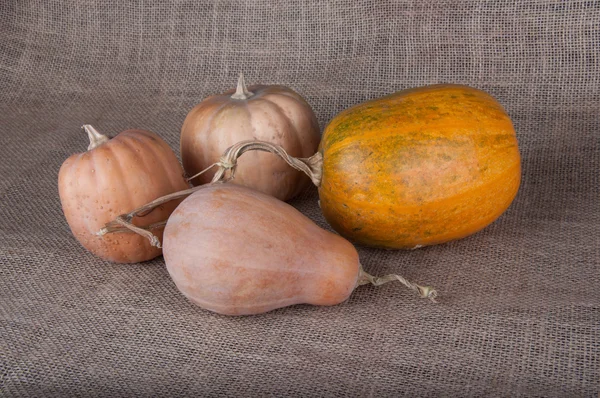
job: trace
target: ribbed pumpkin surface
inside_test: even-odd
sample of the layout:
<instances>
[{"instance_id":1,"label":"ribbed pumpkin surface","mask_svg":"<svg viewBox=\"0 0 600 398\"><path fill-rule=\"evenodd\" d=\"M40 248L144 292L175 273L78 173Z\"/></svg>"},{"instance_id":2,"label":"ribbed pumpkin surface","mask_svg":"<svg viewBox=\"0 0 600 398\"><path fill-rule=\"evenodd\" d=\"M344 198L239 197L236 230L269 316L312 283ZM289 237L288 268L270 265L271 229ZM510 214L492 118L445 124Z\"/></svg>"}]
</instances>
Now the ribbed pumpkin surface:
<instances>
[{"instance_id":1,"label":"ribbed pumpkin surface","mask_svg":"<svg viewBox=\"0 0 600 398\"><path fill-rule=\"evenodd\" d=\"M149 260L161 254L161 250L151 245L147 238L131 233L120 233L108 234L100 237L95 234L106 224L121 214L126 213L157 198L189 187L183 176L183 171L175 155L166 142L152 132L140 130L126 130L109 141L88 152L73 155L64 162L59 173L59 190L63 211L73 234L85 248L97 256L110 261L122 263L131 263ZM180 201L172 201L157 208L143 217L134 217L133 224L142 226L166 220ZM163 228L152 231L161 239Z\"/></svg>"},{"instance_id":2,"label":"ribbed pumpkin surface","mask_svg":"<svg viewBox=\"0 0 600 398\"><path fill-rule=\"evenodd\" d=\"M326 129L319 149L324 156L323 177L319 190L320 204L326 219L340 234L357 243L384 248L406 248L441 243L467 236L489 225L506 210L516 195L520 182L520 157L513 125L501 105L486 92L459 85L435 85L400 92L356 106L341 113L331 121Z\"/></svg>"}]
</instances>

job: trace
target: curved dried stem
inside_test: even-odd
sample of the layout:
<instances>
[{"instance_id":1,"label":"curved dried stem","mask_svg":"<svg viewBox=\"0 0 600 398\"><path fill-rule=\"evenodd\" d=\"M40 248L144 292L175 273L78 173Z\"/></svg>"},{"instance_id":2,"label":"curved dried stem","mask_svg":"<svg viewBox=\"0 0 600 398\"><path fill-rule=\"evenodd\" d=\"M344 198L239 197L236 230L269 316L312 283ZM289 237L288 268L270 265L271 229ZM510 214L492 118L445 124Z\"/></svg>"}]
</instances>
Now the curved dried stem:
<instances>
[{"instance_id":1,"label":"curved dried stem","mask_svg":"<svg viewBox=\"0 0 600 398\"><path fill-rule=\"evenodd\" d=\"M98 236L102 236L108 233L129 231L137 233L148 238L153 246L161 247L158 241L158 238L151 233L150 230L166 225L166 221L155 223L147 227L138 227L132 224L132 219L135 217L142 217L148 214L154 209L167 202L185 197L202 188L202 185L189 189L173 193L156 199L151 202L132 211L119 216L114 220L108 223L100 230L96 233Z\"/></svg>"},{"instance_id":2,"label":"curved dried stem","mask_svg":"<svg viewBox=\"0 0 600 398\"><path fill-rule=\"evenodd\" d=\"M234 178L238 158L246 152L254 150L269 152L277 155L292 167L303 172L308 175L316 186L321 185L323 158L320 152L308 158L296 158L291 156L280 146L266 142L253 140L255 141L242 141L232 146L225 151L219 162L213 164L187 180L189 181L217 166L219 166L210 184L230 181ZM161 247L157 237L151 233L151 230L166 225L166 220L146 227L139 227L132 224L133 217L142 217L148 214L157 207L167 202L185 197L201 189L207 185L202 185L160 197L145 205L119 216L114 220L106 224L104 228L97 232L98 237L108 233L119 232L133 232L148 238L153 246Z\"/></svg>"},{"instance_id":3,"label":"curved dried stem","mask_svg":"<svg viewBox=\"0 0 600 398\"><path fill-rule=\"evenodd\" d=\"M371 284L375 286L379 286L392 281L398 281L408 288L419 294L422 298L427 298L433 302L436 302L436 298L438 295L437 291L433 288L429 286L422 286L410 282L400 275L395 274L391 274L379 277L366 273L361 264L359 271L359 277L357 282L357 286L367 284Z\"/></svg>"},{"instance_id":4,"label":"curved dried stem","mask_svg":"<svg viewBox=\"0 0 600 398\"><path fill-rule=\"evenodd\" d=\"M117 219L115 219L113 224L112 222L107 225L95 234L98 236L102 236L108 233L131 232L131 229L122 225L117 222ZM150 231L164 227L168 221L161 221L159 222L153 223L147 226L143 227L135 227L142 230ZM120 216L121 220L125 221L122 216Z\"/></svg>"},{"instance_id":5,"label":"curved dried stem","mask_svg":"<svg viewBox=\"0 0 600 398\"><path fill-rule=\"evenodd\" d=\"M319 152L308 158L296 158L291 156L280 146L268 142L255 140L242 141L228 148L220 160L221 166L213 178L213 182L221 180L227 181L234 178L235 170L237 163L237 159L246 152L256 150L273 153L277 155L293 168L303 172L308 175L316 186L320 186L322 175L323 158L321 153ZM229 169L230 176L224 176Z\"/></svg>"},{"instance_id":6,"label":"curved dried stem","mask_svg":"<svg viewBox=\"0 0 600 398\"><path fill-rule=\"evenodd\" d=\"M155 247L162 248L159 239L146 228L141 228L134 225L130 222L126 221L120 216L116 218L115 222L125 228L133 232L145 237L149 239L152 246L157 246Z\"/></svg>"},{"instance_id":7,"label":"curved dried stem","mask_svg":"<svg viewBox=\"0 0 600 398\"><path fill-rule=\"evenodd\" d=\"M190 177L186 178L186 181L191 181L195 178L203 174L209 170L216 166L220 166L222 165L221 162L216 162L207 167L201 171Z\"/></svg>"}]
</instances>

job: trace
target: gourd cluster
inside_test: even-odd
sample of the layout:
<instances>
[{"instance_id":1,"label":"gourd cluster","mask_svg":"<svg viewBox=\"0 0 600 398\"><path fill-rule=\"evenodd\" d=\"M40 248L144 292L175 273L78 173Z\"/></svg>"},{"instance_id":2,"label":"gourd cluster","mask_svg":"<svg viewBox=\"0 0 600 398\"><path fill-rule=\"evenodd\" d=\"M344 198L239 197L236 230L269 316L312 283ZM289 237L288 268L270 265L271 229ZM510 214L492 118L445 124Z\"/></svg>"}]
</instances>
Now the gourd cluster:
<instances>
[{"instance_id":1,"label":"gourd cluster","mask_svg":"<svg viewBox=\"0 0 600 398\"><path fill-rule=\"evenodd\" d=\"M409 282L397 274L377 278L364 271L354 244L387 249L412 249L467 237L493 222L509 207L520 186L520 157L514 128L503 107L484 91L461 85L437 85L405 90L351 107L331 119L321 137L317 118L306 100L292 89L276 85L258 85L247 87L241 74L236 90L206 98L188 113L181 130L181 166L171 147L155 133L143 130L127 130L110 139L88 124L83 126L90 140L88 151L68 157L59 171L58 184L63 212L75 238L90 252L105 260L120 263L144 262L163 254L171 278L187 299L203 308L226 315L256 314L295 304L334 305L344 302L358 285L367 284L379 285L395 279L425 298L435 299L436 290ZM286 202L301 192L311 182L318 187L320 208L337 235L321 228Z\"/></svg>"}]
</instances>

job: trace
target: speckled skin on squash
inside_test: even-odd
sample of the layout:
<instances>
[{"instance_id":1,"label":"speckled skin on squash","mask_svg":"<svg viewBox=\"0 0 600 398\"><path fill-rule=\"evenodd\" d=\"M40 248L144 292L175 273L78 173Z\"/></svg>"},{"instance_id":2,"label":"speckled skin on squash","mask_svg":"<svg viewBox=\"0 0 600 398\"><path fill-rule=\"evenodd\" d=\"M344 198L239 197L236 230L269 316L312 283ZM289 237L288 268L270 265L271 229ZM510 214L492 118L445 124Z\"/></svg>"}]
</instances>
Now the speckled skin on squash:
<instances>
[{"instance_id":1,"label":"speckled skin on squash","mask_svg":"<svg viewBox=\"0 0 600 398\"><path fill-rule=\"evenodd\" d=\"M323 156L323 177L319 188L320 204L325 217L337 232L356 243L389 249L410 248L441 243L465 237L482 229L498 218L511 205L520 185L520 158L515 131L510 119L500 104L486 92L460 85L435 85L403 91L358 105L341 113L332 120L325 130L319 150Z\"/></svg>"},{"instance_id":2,"label":"speckled skin on squash","mask_svg":"<svg viewBox=\"0 0 600 398\"><path fill-rule=\"evenodd\" d=\"M58 188L63 211L73 235L88 251L105 260L118 263L135 263L150 260L160 255L162 250L151 245L147 238L133 233L113 233L98 237L97 232L115 218L164 195L189 188L189 184L185 181L181 165L169 145L157 135L148 131L134 129L122 132L115 137L85 152L70 156L62 165L58 177ZM145 226L166 220L181 200L163 204L141 217L134 217L132 221L134 225ZM158 228L151 231L161 239L163 228Z\"/></svg>"}]
</instances>

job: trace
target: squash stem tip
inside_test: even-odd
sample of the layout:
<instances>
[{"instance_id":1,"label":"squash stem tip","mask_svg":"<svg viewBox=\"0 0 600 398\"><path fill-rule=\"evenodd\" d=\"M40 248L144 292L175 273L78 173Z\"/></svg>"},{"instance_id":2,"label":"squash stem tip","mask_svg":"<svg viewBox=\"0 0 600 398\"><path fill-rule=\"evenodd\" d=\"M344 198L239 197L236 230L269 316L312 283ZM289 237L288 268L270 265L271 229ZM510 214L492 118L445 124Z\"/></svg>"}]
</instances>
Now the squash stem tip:
<instances>
[{"instance_id":1,"label":"squash stem tip","mask_svg":"<svg viewBox=\"0 0 600 398\"><path fill-rule=\"evenodd\" d=\"M421 296L421 297L426 298L432 301L433 302L437 302L436 299L438 295L437 291L433 288L429 286L424 286L416 285Z\"/></svg>"},{"instance_id":2,"label":"squash stem tip","mask_svg":"<svg viewBox=\"0 0 600 398\"><path fill-rule=\"evenodd\" d=\"M156 199L149 203L120 216L108 223L95 234L100 237L110 233L123 232L136 233L149 239L152 245L160 248L160 242L156 236L150 231L161 228L166 226L167 221L159 221L144 227L140 227L133 225L131 221L135 217L142 217L148 214L154 209L165 203L188 196L194 192L206 186L202 185L169 194Z\"/></svg>"},{"instance_id":3,"label":"squash stem tip","mask_svg":"<svg viewBox=\"0 0 600 398\"><path fill-rule=\"evenodd\" d=\"M221 159L220 161L212 164L203 170L192 176L186 179L188 182L198 177L211 169L216 166L218 166L223 169L227 170L229 169L233 169L236 165L235 163L231 163L226 159Z\"/></svg>"},{"instance_id":4,"label":"squash stem tip","mask_svg":"<svg viewBox=\"0 0 600 398\"><path fill-rule=\"evenodd\" d=\"M436 299L438 295L437 291L431 287L427 286L422 286L410 282L400 275L395 274L391 274L379 277L371 275L364 271L361 264L359 271L359 275L357 283L357 286L370 283L375 286L380 286L389 282L396 280L402 283L403 285L417 293L422 297L430 300L437 303Z\"/></svg>"},{"instance_id":5,"label":"squash stem tip","mask_svg":"<svg viewBox=\"0 0 600 398\"><path fill-rule=\"evenodd\" d=\"M86 124L81 127L88 135L90 142L88 147L88 151L93 149L109 141L109 137L100 133L98 130L91 125Z\"/></svg>"},{"instance_id":6,"label":"squash stem tip","mask_svg":"<svg viewBox=\"0 0 600 398\"><path fill-rule=\"evenodd\" d=\"M240 73L238 80L236 91L231 97L231 98L236 99L245 100L251 97L251 96L255 94L249 91L248 90L245 81L243 73Z\"/></svg>"}]
</instances>

